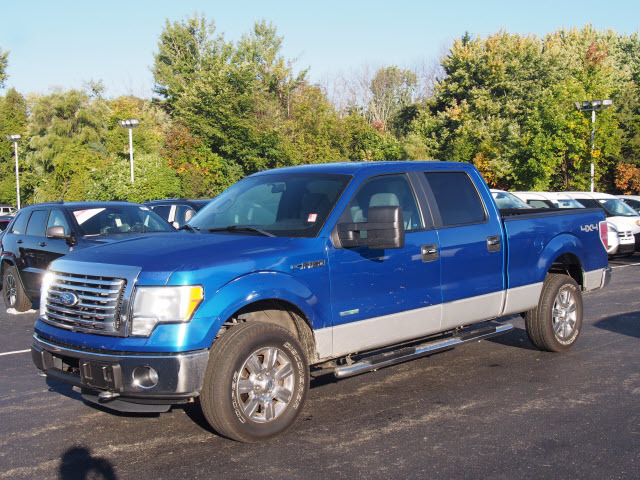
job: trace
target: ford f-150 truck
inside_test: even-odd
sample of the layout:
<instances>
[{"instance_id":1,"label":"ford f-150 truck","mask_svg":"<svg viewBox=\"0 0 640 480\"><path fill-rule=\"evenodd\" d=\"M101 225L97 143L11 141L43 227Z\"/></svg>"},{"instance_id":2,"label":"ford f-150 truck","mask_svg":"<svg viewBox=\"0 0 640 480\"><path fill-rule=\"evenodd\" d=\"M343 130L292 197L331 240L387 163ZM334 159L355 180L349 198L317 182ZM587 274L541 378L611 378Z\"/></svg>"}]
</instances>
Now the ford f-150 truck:
<instances>
[{"instance_id":1,"label":"ford f-150 truck","mask_svg":"<svg viewBox=\"0 0 640 480\"><path fill-rule=\"evenodd\" d=\"M523 314L531 343L546 351L562 351L574 345L582 328L583 308L581 292L604 287L611 276L604 247L608 233L601 209L499 211L484 180L472 165L452 162L367 162L291 167L256 173L231 186L191 219L177 234L161 234L78 251L53 262L44 277L32 349L34 364L48 376L79 386L85 399L116 410L135 412L166 411L172 405L198 399L207 420L218 433L242 441L259 441L284 432L292 425L303 405L309 386L310 368L331 369L339 378L370 371L513 329L502 321L473 325L508 314Z\"/></svg>"}]
</instances>

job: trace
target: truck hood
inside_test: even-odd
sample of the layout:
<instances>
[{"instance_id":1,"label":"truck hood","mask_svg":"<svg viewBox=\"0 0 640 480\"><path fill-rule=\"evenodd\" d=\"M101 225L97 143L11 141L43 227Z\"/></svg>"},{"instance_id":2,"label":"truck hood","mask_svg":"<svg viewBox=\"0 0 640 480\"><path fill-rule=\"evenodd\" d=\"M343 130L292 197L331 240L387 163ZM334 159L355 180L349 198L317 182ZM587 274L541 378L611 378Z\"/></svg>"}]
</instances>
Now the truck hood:
<instances>
[{"instance_id":1,"label":"truck hood","mask_svg":"<svg viewBox=\"0 0 640 480\"><path fill-rule=\"evenodd\" d=\"M158 233L148 236L132 238L117 242L112 242L72 252L64 257L65 261L92 263L117 266L118 265L136 267L141 269L140 283L145 284L144 277L154 278L152 283L166 283L173 272L177 270L197 270L201 268L246 261L248 258L255 259L264 255L269 255L286 244L290 238L232 234L228 233L204 233L179 232L175 233Z\"/></svg>"}]
</instances>

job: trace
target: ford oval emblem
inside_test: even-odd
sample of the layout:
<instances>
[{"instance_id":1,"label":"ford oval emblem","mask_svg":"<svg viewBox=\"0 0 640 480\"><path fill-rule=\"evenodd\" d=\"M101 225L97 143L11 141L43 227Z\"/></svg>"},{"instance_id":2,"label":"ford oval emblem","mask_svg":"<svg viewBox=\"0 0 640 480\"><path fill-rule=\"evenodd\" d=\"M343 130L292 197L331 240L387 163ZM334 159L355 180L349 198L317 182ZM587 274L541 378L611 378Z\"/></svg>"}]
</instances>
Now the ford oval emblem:
<instances>
[{"instance_id":1,"label":"ford oval emblem","mask_svg":"<svg viewBox=\"0 0 640 480\"><path fill-rule=\"evenodd\" d=\"M60 295L59 299L60 303L64 305L65 306L72 306L76 305L79 301L79 298L73 293L69 292L65 292Z\"/></svg>"}]
</instances>

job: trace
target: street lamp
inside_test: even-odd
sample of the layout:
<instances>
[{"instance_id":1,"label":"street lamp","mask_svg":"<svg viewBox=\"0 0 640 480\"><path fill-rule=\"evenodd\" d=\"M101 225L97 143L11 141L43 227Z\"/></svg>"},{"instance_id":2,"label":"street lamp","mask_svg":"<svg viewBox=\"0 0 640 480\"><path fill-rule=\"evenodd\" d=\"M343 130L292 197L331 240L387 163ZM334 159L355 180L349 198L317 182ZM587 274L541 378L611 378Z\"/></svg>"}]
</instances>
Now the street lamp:
<instances>
[{"instance_id":1,"label":"street lamp","mask_svg":"<svg viewBox=\"0 0 640 480\"><path fill-rule=\"evenodd\" d=\"M130 159L130 165L131 183L135 182L134 181L133 164L133 158L132 135L132 129L139 125L139 119L128 119L126 120L119 120L118 122L121 127L129 130L129 137Z\"/></svg>"},{"instance_id":2,"label":"street lamp","mask_svg":"<svg viewBox=\"0 0 640 480\"><path fill-rule=\"evenodd\" d=\"M7 140L14 143L15 159L15 167L16 181L17 203L17 207L18 211L21 208L20 201L19 174L18 159L17 142L21 139L21 135L17 134L12 135L7 135Z\"/></svg>"},{"instance_id":3,"label":"street lamp","mask_svg":"<svg viewBox=\"0 0 640 480\"><path fill-rule=\"evenodd\" d=\"M593 153L595 147L594 143L595 139L595 131L596 111L603 110L612 106L614 101L610 99L606 99L602 100L598 100L575 102L574 104L577 110L582 112L587 111L592 111L592 121L591 144L591 192L594 192L594 177L595 173Z\"/></svg>"}]
</instances>

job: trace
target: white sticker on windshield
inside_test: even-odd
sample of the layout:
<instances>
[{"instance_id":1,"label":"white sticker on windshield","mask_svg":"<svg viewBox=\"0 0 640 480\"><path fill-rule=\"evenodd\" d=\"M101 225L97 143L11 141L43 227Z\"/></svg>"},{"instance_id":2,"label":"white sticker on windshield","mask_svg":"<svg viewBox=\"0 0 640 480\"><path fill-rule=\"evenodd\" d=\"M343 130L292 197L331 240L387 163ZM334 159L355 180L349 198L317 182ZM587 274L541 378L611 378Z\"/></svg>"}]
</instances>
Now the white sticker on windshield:
<instances>
[{"instance_id":1,"label":"white sticker on windshield","mask_svg":"<svg viewBox=\"0 0 640 480\"><path fill-rule=\"evenodd\" d=\"M96 209L91 209L79 210L73 211L75 217L79 225L81 225L88 220L99 213L105 210L105 208L94 208Z\"/></svg>"},{"instance_id":2,"label":"white sticker on windshield","mask_svg":"<svg viewBox=\"0 0 640 480\"><path fill-rule=\"evenodd\" d=\"M316 213L313 213L309 214L307 222L312 223L316 222L317 218L317 214Z\"/></svg>"}]
</instances>

